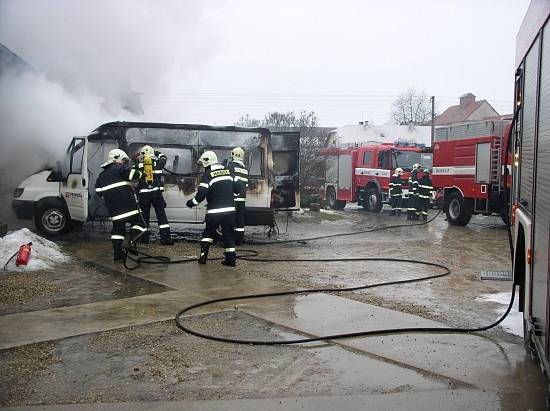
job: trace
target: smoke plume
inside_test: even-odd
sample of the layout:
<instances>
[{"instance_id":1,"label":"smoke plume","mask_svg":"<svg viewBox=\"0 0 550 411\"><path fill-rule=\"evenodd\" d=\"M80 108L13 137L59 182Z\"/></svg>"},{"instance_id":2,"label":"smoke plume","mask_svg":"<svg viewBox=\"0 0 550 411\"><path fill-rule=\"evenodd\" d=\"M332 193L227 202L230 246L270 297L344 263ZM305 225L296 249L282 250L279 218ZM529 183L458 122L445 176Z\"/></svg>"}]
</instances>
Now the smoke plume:
<instances>
[{"instance_id":1,"label":"smoke plume","mask_svg":"<svg viewBox=\"0 0 550 411\"><path fill-rule=\"evenodd\" d=\"M2 0L0 4L0 42L23 59L28 65L12 67L3 60L0 69L0 220L11 222L16 218L9 211L11 192L22 179L61 157L73 136L86 135L102 123L120 120L139 120L154 121L141 111L138 95L168 88L177 79L183 83L188 70L195 68L207 59L212 48L201 24L202 12L196 1L97 0L89 1L55 0ZM193 33L201 29L201 44L194 41Z\"/></svg>"}]
</instances>

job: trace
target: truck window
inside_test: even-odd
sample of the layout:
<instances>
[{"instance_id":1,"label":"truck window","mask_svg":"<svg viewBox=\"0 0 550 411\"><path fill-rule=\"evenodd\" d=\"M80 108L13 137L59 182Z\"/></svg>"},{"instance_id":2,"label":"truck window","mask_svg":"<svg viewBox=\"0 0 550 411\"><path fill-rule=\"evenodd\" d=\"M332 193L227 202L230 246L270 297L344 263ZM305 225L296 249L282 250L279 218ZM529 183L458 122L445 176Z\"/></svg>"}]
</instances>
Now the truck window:
<instances>
[{"instance_id":1,"label":"truck window","mask_svg":"<svg viewBox=\"0 0 550 411\"><path fill-rule=\"evenodd\" d=\"M432 153L422 153L411 151L393 151L392 154L392 169L400 167L408 171L412 170L412 166L416 163L421 164L422 168L432 168Z\"/></svg>"},{"instance_id":2,"label":"truck window","mask_svg":"<svg viewBox=\"0 0 550 411\"><path fill-rule=\"evenodd\" d=\"M197 130L179 129L157 128L128 128L126 131L126 139L129 144L138 143L148 144L153 146L158 145L167 145L171 144L186 145L197 145Z\"/></svg>"},{"instance_id":3,"label":"truck window","mask_svg":"<svg viewBox=\"0 0 550 411\"><path fill-rule=\"evenodd\" d=\"M262 176L262 157L260 147L256 148L245 148L245 157L244 162L245 166L249 169L249 175L254 176ZM206 148L202 151L211 150L215 152L218 158L219 163L226 165L230 161L232 148Z\"/></svg>"},{"instance_id":4,"label":"truck window","mask_svg":"<svg viewBox=\"0 0 550 411\"><path fill-rule=\"evenodd\" d=\"M70 159L70 166L69 173L74 174L80 174L82 171L82 165L84 152L85 140L82 138L74 138L70 146L70 153L69 151Z\"/></svg>"},{"instance_id":5,"label":"truck window","mask_svg":"<svg viewBox=\"0 0 550 411\"><path fill-rule=\"evenodd\" d=\"M380 151L378 155L378 166L379 168L388 169L390 164L389 159L389 151Z\"/></svg>"},{"instance_id":6,"label":"truck window","mask_svg":"<svg viewBox=\"0 0 550 411\"><path fill-rule=\"evenodd\" d=\"M181 174L189 174L193 173L193 152L189 149L183 148L165 147L161 147L159 150L166 155L167 159L165 169L172 173Z\"/></svg>"},{"instance_id":7,"label":"truck window","mask_svg":"<svg viewBox=\"0 0 550 411\"><path fill-rule=\"evenodd\" d=\"M369 166L371 164L372 158L372 153L373 152L367 151L364 152L363 161L363 165Z\"/></svg>"}]
</instances>

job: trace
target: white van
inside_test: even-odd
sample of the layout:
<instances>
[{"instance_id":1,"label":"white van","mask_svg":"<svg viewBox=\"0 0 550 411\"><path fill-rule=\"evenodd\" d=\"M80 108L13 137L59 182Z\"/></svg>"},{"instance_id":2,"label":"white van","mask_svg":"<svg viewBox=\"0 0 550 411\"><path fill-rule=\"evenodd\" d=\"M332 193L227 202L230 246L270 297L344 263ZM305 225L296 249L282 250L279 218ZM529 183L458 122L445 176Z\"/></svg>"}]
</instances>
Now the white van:
<instances>
[{"instance_id":1,"label":"white van","mask_svg":"<svg viewBox=\"0 0 550 411\"><path fill-rule=\"evenodd\" d=\"M274 210L295 210L300 208L299 189L299 133L273 133L264 128L218 127L178 124L126 122L113 122L101 125L88 136L73 138L68 147L65 158L54 167L35 173L21 182L13 193L12 207L19 219L33 219L39 231L50 237L67 232L76 224L94 220L105 220L109 218L104 201L95 193L94 186L108 152L116 147L122 149L131 156L147 143L168 156L163 175L165 185L164 198L167 204L166 212L170 223L203 223L205 214L205 203L193 209L186 208L186 201L194 196L203 173L196 161L205 150L215 151L221 161L229 157L232 148L239 146L246 151L245 163L249 169L249 185L246 204L247 208L245 224L274 226ZM155 222L154 212L150 220Z\"/></svg>"}]
</instances>

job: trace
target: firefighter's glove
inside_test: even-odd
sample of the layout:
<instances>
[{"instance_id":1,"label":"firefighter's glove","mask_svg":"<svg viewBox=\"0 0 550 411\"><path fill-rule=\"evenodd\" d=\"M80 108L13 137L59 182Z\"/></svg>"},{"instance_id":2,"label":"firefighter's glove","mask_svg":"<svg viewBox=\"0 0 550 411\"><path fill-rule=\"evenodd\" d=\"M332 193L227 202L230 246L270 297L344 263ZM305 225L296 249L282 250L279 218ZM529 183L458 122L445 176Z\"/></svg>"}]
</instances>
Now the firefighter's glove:
<instances>
[{"instance_id":1,"label":"firefighter's glove","mask_svg":"<svg viewBox=\"0 0 550 411\"><path fill-rule=\"evenodd\" d=\"M188 200L186 203L187 207L192 208L196 205L195 204L192 200Z\"/></svg>"}]
</instances>

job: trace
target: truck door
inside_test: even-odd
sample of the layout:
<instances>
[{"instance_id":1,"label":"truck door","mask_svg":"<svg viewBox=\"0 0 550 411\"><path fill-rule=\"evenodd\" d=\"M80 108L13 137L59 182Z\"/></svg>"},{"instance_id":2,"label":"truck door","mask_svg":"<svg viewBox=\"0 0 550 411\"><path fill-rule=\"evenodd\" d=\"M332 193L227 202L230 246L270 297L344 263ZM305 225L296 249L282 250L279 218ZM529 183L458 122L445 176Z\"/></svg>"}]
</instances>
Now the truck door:
<instances>
[{"instance_id":1,"label":"truck door","mask_svg":"<svg viewBox=\"0 0 550 411\"><path fill-rule=\"evenodd\" d=\"M60 190L61 196L65 199L71 218L80 221L86 221L88 214L88 187L87 162L87 149L86 138L82 137L76 137L72 139L67 151L69 161L66 181L62 182Z\"/></svg>"},{"instance_id":2,"label":"truck door","mask_svg":"<svg viewBox=\"0 0 550 411\"><path fill-rule=\"evenodd\" d=\"M273 203L273 207L281 209L300 208L299 164L300 136L300 132L282 132L272 134L271 139L273 166L273 190L277 195L272 197L277 200Z\"/></svg>"},{"instance_id":3,"label":"truck door","mask_svg":"<svg viewBox=\"0 0 550 411\"><path fill-rule=\"evenodd\" d=\"M476 183L483 184L489 184L491 179L491 143L489 142L487 143L480 143L476 144L476 163L475 161L476 169L475 168L476 175Z\"/></svg>"}]
</instances>

